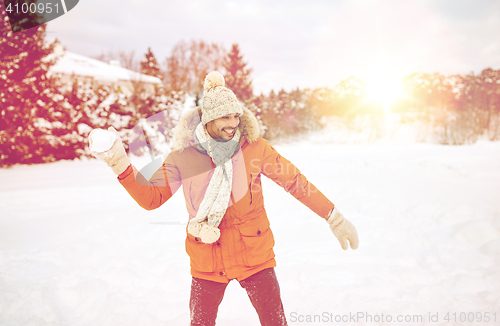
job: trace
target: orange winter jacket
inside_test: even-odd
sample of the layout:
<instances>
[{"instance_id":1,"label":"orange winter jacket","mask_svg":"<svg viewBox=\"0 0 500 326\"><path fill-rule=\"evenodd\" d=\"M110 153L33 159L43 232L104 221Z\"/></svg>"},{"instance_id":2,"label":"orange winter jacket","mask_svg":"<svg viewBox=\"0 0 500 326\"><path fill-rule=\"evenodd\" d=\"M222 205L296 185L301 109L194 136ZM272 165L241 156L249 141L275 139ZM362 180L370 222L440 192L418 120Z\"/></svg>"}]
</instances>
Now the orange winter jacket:
<instances>
[{"instance_id":1,"label":"orange winter jacket","mask_svg":"<svg viewBox=\"0 0 500 326\"><path fill-rule=\"evenodd\" d=\"M267 176L320 216L326 219L334 205L300 173L298 169L282 156L263 139L259 137L259 130L257 120L249 110L244 109L239 128L242 134L240 148L233 156L233 181L231 199L227 210L219 226L221 233L219 240L212 244L206 244L188 233L185 242L187 252L190 258L192 276L203 279L226 283L232 279L242 280L264 269L276 266L273 249L274 239L264 206L261 182L261 175ZM196 109L183 116L174 130L174 148L160 167L148 181L131 165L118 178L120 182L139 205L148 210L157 208L170 198L182 185L189 218L194 218L202 201L215 167L207 153L194 143L193 132L200 120L200 111Z\"/></svg>"}]
</instances>

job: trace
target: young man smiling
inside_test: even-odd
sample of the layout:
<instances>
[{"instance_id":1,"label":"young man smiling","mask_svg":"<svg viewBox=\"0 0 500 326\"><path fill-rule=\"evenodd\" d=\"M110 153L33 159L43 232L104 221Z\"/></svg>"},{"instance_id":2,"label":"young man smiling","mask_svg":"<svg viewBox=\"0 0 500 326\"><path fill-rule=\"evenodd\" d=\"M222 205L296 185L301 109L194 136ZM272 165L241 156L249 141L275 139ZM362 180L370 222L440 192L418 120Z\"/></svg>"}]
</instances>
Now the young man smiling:
<instances>
[{"instance_id":1,"label":"young man smiling","mask_svg":"<svg viewBox=\"0 0 500 326\"><path fill-rule=\"evenodd\" d=\"M108 164L118 176L119 181L140 206L148 210L157 208L169 199L182 185L189 218L187 227L186 250L190 258L192 279L190 306L191 325L215 325L218 308L228 283L235 279L245 288L262 324L272 326L287 325L275 271L274 239L264 206L261 179L262 174L273 180L318 215L326 220L344 250L358 247L358 239L356 229L318 189L308 181L292 163L285 159L260 136L259 125L254 115L240 104L233 92L225 87L223 75L213 71L205 78L203 104L182 117L174 130L174 148L162 165L148 181L130 163L119 137L109 151L93 154Z\"/></svg>"},{"instance_id":2,"label":"young man smiling","mask_svg":"<svg viewBox=\"0 0 500 326\"><path fill-rule=\"evenodd\" d=\"M236 113L237 114L232 114L210 121L206 125L206 129L209 135L214 139L218 141L228 141L232 139L235 133L236 129L239 125L240 121L239 118L240 114Z\"/></svg>"}]
</instances>

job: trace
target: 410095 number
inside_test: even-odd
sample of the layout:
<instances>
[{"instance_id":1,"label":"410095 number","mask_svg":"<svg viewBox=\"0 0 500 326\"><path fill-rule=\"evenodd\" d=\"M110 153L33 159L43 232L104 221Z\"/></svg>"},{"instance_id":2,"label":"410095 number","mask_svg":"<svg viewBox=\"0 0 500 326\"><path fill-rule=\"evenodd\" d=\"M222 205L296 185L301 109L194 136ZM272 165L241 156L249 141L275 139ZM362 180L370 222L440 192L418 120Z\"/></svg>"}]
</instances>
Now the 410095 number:
<instances>
[{"instance_id":1,"label":"410095 number","mask_svg":"<svg viewBox=\"0 0 500 326\"><path fill-rule=\"evenodd\" d=\"M448 312L444 318L445 321L454 323L459 322L492 322L496 323L497 319L497 315L496 312L490 314L490 312L478 312L476 313L472 312L450 313Z\"/></svg>"}]
</instances>

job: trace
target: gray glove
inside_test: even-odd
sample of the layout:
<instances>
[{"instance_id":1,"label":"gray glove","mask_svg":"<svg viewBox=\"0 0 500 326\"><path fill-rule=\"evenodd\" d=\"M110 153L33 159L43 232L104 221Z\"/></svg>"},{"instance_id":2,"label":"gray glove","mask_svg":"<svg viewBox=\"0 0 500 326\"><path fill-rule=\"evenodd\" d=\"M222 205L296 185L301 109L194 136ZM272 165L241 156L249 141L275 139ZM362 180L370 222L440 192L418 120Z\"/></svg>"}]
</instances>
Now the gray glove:
<instances>
[{"instance_id":1,"label":"gray glove","mask_svg":"<svg viewBox=\"0 0 500 326\"><path fill-rule=\"evenodd\" d=\"M347 241L349 241L350 245L353 250L358 248L359 243L358 236L357 232L354 226L338 211L336 207L334 207L327 221L330 228L339 241L343 249L346 250L350 247Z\"/></svg>"}]
</instances>

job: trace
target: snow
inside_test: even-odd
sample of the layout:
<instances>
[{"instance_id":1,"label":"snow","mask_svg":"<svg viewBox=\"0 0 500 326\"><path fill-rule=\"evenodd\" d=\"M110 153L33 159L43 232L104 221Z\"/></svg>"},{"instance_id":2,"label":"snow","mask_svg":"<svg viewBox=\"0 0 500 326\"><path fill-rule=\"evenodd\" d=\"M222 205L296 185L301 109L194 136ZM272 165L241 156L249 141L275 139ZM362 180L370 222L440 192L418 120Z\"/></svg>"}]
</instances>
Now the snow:
<instances>
[{"instance_id":1,"label":"snow","mask_svg":"<svg viewBox=\"0 0 500 326\"><path fill-rule=\"evenodd\" d=\"M372 144L340 144L328 142L324 134L294 143L274 146L282 155L295 163L308 178L335 203L342 214L356 226L361 243L357 250L343 251L325 222L272 182L263 177L266 206L276 240L277 272L289 325L452 325L496 325L500 320L500 142L479 142L473 145L453 146L399 142L376 142ZM160 209L149 211L142 210L120 185L107 165L94 159L18 167L0 170L0 258L0 325L187 325L189 321L188 304L190 288L189 260L184 250L186 213L181 190ZM231 281L219 311L218 325L259 325L258 319L244 290ZM354 322L298 322L299 318L323 316L365 315ZM495 314L496 323L452 322L463 313ZM394 323L395 317L421 315L422 322ZM393 323L379 321L382 314L393 317ZM451 322L443 320L448 312Z\"/></svg>"},{"instance_id":2,"label":"snow","mask_svg":"<svg viewBox=\"0 0 500 326\"><path fill-rule=\"evenodd\" d=\"M110 149L116 140L117 138L116 134L112 132L98 128L96 128L90 133L89 137L91 140L91 146L90 150L94 152L101 153L106 151Z\"/></svg>"},{"instance_id":3,"label":"snow","mask_svg":"<svg viewBox=\"0 0 500 326\"><path fill-rule=\"evenodd\" d=\"M80 76L91 77L97 80L112 82L125 81L140 81L155 84L162 84L161 79L136 72L116 65L110 64L75 53L66 50L57 61L55 65L51 67L50 71L53 73L58 73L68 75L74 74Z\"/></svg>"}]
</instances>

